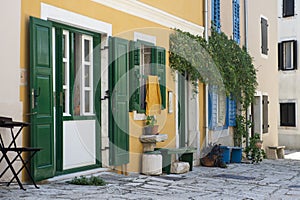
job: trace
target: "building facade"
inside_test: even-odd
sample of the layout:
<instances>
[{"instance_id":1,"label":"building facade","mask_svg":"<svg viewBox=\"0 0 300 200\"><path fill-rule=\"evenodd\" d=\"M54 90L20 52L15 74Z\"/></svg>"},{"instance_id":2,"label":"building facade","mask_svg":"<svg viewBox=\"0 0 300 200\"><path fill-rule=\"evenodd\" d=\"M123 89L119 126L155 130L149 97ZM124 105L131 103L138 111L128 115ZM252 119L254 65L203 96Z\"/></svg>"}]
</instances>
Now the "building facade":
<instances>
[{"instance_id":1,"label":"building facade","mask_svg":"<svg viewBox=\"0 0 300 200\"><path fill-rule=\"evenodd\" d=\"M44 148L35 157L31 165L32 174L37 181L61 174L101 167L108 167L123 172L140 172L143 147L139 139L143 132L145 117L145 81L149 75L158 77L160 87L161 111L156 117L159 127L159 133L167 134L169 138L157 147L168 147L193 146L200 150L200 134L202 130L205 118L198 113L205 113L204 86L200 84L200 91L196 98L186 104L184 116L179 119L178 106L178 93L184 94L187 101L193 95L187 82L182 90L171 72L168 59L169 37L173 27L193 34L202 35L204 30L203 2L194 0L187 3L182 0L175 4L171 4L167 1L131 0L127 1L91 0L70 1L46 0L31 1L23 0L7 4L2 10L3 19L8 18L13 19L5 42L11 41L10 49L3 50L3 65L8 72L1 80L8 80L0 87L3 94L8 94L7 98L2 98L0 105L3 109L2 115L9 116L21 121L30 122L30 127L23 130L23 136L18 143L24 146L32 146ZM13 89L7 88L8 83Z\"/></svg>"},{"instance_id":2,"label":"building facade","mask_svg":"<svg viewBox=\"0 0 300 200\"><path fill-rule=\"evenodd\" d=\"M247 9L246 29L246 45L249 52L253 59L253 63L257 71L257 79L258 85L255 100L250 111L253 123L252 134L259 133L263 142L264 148L271 146L278 146L278 140L277 118L278 108L278 85L273 83L278 80L277 63L277 46L276 41L278 28L277 23L277 6L271 1L266 1L262 2L258 1L245 1Z\"/></svg>"},{"instance_id":3,"label":"building facade","mask_svg":"<svg viewBox=\"0 0 300 200\"><path fill-rule=\"evenodd\" d=\"M300 29L298 24L299 18L297 14L299 11L299 1L289 0L278 0L278 10L277 14L278 20L278 62L279 84L279 107L278 122L279 144L291 149L298 149L300 145L299 140L299 119L298 117L300 112L298 106L300 92L297 85L300 76L298 69L298 55L297 51L298 45L298 41L300 38L299 33Z\"/></svg>"},{"instance_id":4,"label":"building facade","mask_svg":"<svg viewBox=\"0 0 300 200\"><path fill-rule=\"evenodd\" d=\"M212 21L216 30L224 32L227 36L237 42L241 47L245 46L250 55L253 59L253 63L257 71L257 79L258 85L255 97L255 101L247 111L248 120L252 121L253 127L248 130L250 136L256 133L260 134L260 136L264 143L264 147L278 145L277 117L269 112L277 113L278 109L278 87L274 84L274 80L277 79L277 70L273 67L277 65L277 54L275 42L277 34L276 11L276 6L269 2L260 3L258 7L258 2L254 1L240 0L233 0L230 4L217 0L212 0L209 4L211 13L208 21ZM233 145L233 131L231 127L234 126L234 120L230 117L236 115L232 113L239 109L235 103L219 95L210 94L208 115L210 123L218 126L209 125L210 129L208 141L215 142L231 146ZM222 118L222 113L225 113Z\"/></svg>"}]
</instances>

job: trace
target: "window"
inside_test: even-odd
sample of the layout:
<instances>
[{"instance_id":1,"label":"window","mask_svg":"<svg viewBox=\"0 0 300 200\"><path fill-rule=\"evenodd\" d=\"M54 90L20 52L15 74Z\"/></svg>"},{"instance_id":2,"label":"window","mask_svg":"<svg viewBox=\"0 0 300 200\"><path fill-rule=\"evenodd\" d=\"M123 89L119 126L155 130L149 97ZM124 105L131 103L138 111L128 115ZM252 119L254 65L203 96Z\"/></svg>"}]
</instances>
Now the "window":
<instances>
[{"instance_id":1,"label":"window","mask_svg":"<svg viewBox=\"0 0 300 200\"><path fill-rule=\"evenodd\" d=\"M65 30L63 30L62 45L63 64L62 69L62 73L63 95L63 115L66 116L70 116L70 102L69 104L70 96L70 70L69 66L70 62L69 55L69 31Z\"/></svg>"},{"instance_id":2,"label":"window","mask_svg":"<svg viewBox=\"0 0 300 200\"><path fill-rule=\"evenodd\" d=\"M130 66L130 111L136 110L139 113L145 113L146 107L146 101L145 103L146 95L146 82L149 75L153 75L158 76L160 87L161 96L162 104L161 109L166 109L166 82L165 61L166 57L164 48L156 46L150 43L142 41L130 41L130 54L129 52Z\"/></svg>"},{"instance_id":3,"label":"window","mask_svg":"<svg viewBox=\"0 0 300 200\"><path fill-rule=\"evenodd\" d=\"M268 55L268 23L266 19L265 18L261 18L261 53L265 55Z\"/></svg>"},{"instance_id":4,"label":"window","mask_svg":"<svg viewBox=\"0 0 300 200\"><path fill-rule=\"evenodd\" d=\"M217 32L220 32L220 26L221 28L220 21L220 0L212 0L212 22L215 24L213 24L216 29Z\"/></svg>"},{"instance_id":5,"label":"window","mask_svg":"<svg viewBox=\"0 0 300 200\"><path fill-rule=\"evenodd\" d=\"M293 70L297 69L297 41L285 41L278 44L278 69L281 70Z\"/></svg>"},{"instance_id":6,"label":"window","mask_svg":"<svg viewBox=\"0 0 300 200\"><path fill-rule=\"evenodd\" d=\"M239 0L233 0L233 38L239 45L240 41L240 17L239 19L240 9Z\"/></svg>"},{"instance_id":7,"label":"window","mask_svg":"<svg viewBox=\"0 0 300 200\"><path fill-rule=\"evenodd\" d=\"M287 17L294 16L294 0L283 0L283 17Z\"/></svg>"},{"instance_id":8,"label":"window","mask_svg":"<svg viewBox=\"0 0 300 200\"><path fill-rule=\"evenodd\" d=\"M280 103L280 126L286 126L295 127L296 125L296 118L295 107L295 103Z\"/></svg>"},{"instance_id":9,"label":"window","mask_svg":"<svg viewBox=\"0 0 300 200\"><path fill-rule=\"evenodd\" d=\"M226 95L224 94L218 94L218 98L217 99L218 103L217 110L217 126L224 126L226 123L226 109L227 111L226 106L227 108L226 103Z\"/></svg>"},{"instance_id":10,"label":"window","mask_svg":"<svg viewBox=\"0 0 300 200\"><path fill-rule=\"evenodd\" d=\"M98 43L100 39L99 35L79 30L55 23L55 28L56 34L52 36L56 42L56 58L62 62L57 62L57 77L59 78L57 82L57 91L59 94L59 104L62 108L63 117L84 116L92 116L95 114L94 103L94 65L93 50L94 40Z\"/></svg>"},{"instance_id":11,"label":"window","mask_svg":"<svg viewBox=\"0 0 300 200\"><path fill-rule=\"evenodd\" d=\"M229 97L225 97L227 96L223 93L218 92L218 90L217 86L214 86L210 85L208 91L209 95L208 102L209 111L208 109L209 125L209 129L212 130L226 129L229 126L235 126L236 124L236 104L235 100L234 100Z\"/></svg>"}]
</instances>

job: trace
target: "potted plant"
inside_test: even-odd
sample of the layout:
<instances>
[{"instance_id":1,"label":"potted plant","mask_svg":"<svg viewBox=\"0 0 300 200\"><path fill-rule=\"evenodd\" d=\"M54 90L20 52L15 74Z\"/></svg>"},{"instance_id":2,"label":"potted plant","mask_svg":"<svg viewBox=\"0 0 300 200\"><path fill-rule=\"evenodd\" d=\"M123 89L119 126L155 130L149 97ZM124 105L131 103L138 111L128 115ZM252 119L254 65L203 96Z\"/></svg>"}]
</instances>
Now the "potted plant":
<instances>
[{"instance_id":1,"label":"potted plant","mask_svg":"<svg viewBox=\"0 0 300 200\"><path fill-rule=\"evenodd\" d=\"M147 116L146 118L144 130L144 134L147 135L158 134L158 125L156 125L157 121L155 118L155 116Z\"/></svg>"},{"instance_id":2,"label":"potted plant","mask_svg":"<svg viewBox=\"0 0 300 200\"><path fill-rule=\"evenodd\" d=\"M266 155L263 149L262 148L262 141L260 139L260 135L256 133L253 137L250 138L250 142L248 147L246 147L245 151L248 158L248 159L252 160L252 163L258 163L262 161L266 156Z\"/></svg>"}]
</instances>

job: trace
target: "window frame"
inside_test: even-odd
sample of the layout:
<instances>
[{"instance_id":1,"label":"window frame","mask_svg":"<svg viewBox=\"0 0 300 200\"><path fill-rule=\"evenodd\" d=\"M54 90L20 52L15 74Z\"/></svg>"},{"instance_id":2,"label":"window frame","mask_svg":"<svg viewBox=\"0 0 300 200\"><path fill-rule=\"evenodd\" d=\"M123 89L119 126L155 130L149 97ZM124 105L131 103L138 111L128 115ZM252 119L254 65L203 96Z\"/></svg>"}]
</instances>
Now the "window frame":
<instances>
[{"instance_id":1,"label":"window frame","mask_svg":"<svg viewBox=\"0 0 300 200\"><path fill-rule=\"evenodd\" d=\"M293 0L283 0L282 7L282 17L284 18L291 17L295 16L295 1ZM288 1L292 1L292 4L291 4L293 8L292 7L292 11L288 10L289 8L287 4L288 4Z\"/></svg>"},{"instance_id":2,"label":"window frame","mask_svg":"<svg viewBox=\"0 0 300 200\"><path fill-rule=\"evenodd\" d=\"M260 19L261 23L261 54L265 56L269 55L268 54L269 49L268 46L268 19L262 16L261 17Z\"/></svg>"},{"instance_id":3,"label":"window frame","mask_svg":"<svg viewBox=\"0 0 300 200\"><path fill-rule=\"evenodd\" d=\"M283 41L279 43L278 44L278 70L289 71L293 70L297 70L298 59L297 52L298 45L296 40L285 40L287 41ZM290 67L287 67L285 60L287 60L286 53L285 49L286 50L285 46L289 43L291 43L290 48L290 63L291 63Z\"/></svg>"},{"instance_id":4,"label":"window frame","mask_svg":"<svg viewBox=\"0 0 300 200\"><path fill-rule=\"evenodd\" d=\"M62 36L63 31L68 31L69 39L69 91L69 97L67 101L69 101L69 114L62 112L63 116L63 120L83 120L94 119L97 113L96 111L94 102L96 94L96 91L94 87L96 78L95 77L94 70L98 71L95 65L98 61L98 59L94 57L94 53L95 53L93 49L95 45L99 45L101 41L101 34L81 29L67 25L56 22L52 22L56 34L54 36L56 43L55 48L56 66L59 70L59 66L63 64L62 57L62 46L59 42ZM75 45L73 40L75 40L75 34L80 34L80 43L83 37L91 38L93 42L90 46L91 62L91 72L92 70L90 82L92 87L91 86L91 91L90 106L90 112L84 112L84 104L80 103L80 114L75 116L74 105L74 85L75 77L74 79L75 67L75 59L77 55L75 55ZM82 91L84 82L82 82L83 77L81 74L83 74L84 67L81 67L80 73L80 101L82 101ZM64 95L58 94L64 89L60 88L56 88L57 95L57 99L59 99ZM84 50L81 44L81 51L79 55L81 61L84 56ZM59 79L60 74L57 70L58 77ZM61 102L57 102L57 104L62 104ZM96 63L94 63L95 59L96 59ZM60 79L59 82L63 82ZM57 85L63 85L63 83ZM65 99L61 101L66 101Z\"/></svg>"},{"instance_id":5,"label":"window frame","mask_svg":"<svg viewBox=\"0 0 300 200\"><path fill-rule=\"evenodd\" d=\"M166 79L166 52L164 48L156 46L151 42L146 41L139 39L135 41L130 41L130 55L129 53L130 65L130 95L129 112L136 111L140 114L146 114L146 107L145 100L142 100L143 97L146 97L145 85L141 85L143 81L145 84L147 77L146 77L140 73L143 62L143 57L142 52L143 54L142 46L146 46L151 49L150 72L151 73L147 75L155 75L159 77L160 90L161 90L162 105L161 110L164 110L166 107L166 87L165 83ZM160 55L164 58L159 60L157 53L161 53L163 48L164 55ZM160 67L164 67L164 71L165 72L161 73ZM163 63L157 63L161 61ZM144 96L141 96L143 92Z\"/></svg>"},{"instance_id":6,"label":"window frame","mask_svg":"<svg viewBox=\"0 0 300 200\"><path fill-rule=\"evenodd\" d=\"M278 103L280 104L279 114L280 112L279 116L280 120L280 126L283 127L297 127L297 106L296 102L289 101L287 102L282 102ZM283 110L282 106L286 105L285 106L293 105L293 111L294 117L291 118L295 118L293 120L293 122L283 122L282 115L285 113L282 113L282 108ZM285 108L287 113L286 114L285 118L289 119L290 118L289 113L289 109L287 108Z\"/></svg>"}]
</instances>

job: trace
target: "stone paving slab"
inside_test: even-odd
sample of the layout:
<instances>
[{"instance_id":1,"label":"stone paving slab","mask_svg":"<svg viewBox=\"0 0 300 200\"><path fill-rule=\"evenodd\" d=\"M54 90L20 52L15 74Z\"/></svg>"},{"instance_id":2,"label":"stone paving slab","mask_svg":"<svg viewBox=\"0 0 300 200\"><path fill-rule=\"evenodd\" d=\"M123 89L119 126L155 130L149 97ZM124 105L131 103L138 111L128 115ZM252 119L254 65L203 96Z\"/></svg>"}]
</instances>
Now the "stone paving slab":
<instances>
[{"instance_id":1,"label":"stone paving slab","mask_svg":"<svg viewBox=\"0 0 300 200\"><path fill-rule=\"evenodd\" d=\"M15 183L8 187L0 183L0 199L10 200L21 199L29 200L52 199L66 200L75 199L107 199L122 200L141 199L146 200L191 199L239 199L243 200L258 199L300 199L300 160L295 160L284 159L280 160L265 160L259 164L229 164L227 169L218 168L198 167L194 167L192 172L177 175L147 176L133 173L128 176L119 175L113 172L106 171L102 171L92 174L95 176L99 176L108 183L106 186L82 186L69 184L64 180L57 178L44 183L39 183L40 189L36 189L31 185L25 184L26 191L20 190L17 184ZM68 175L68 179L72 179L72 175Z\"/></svg>"}]
</instances>

